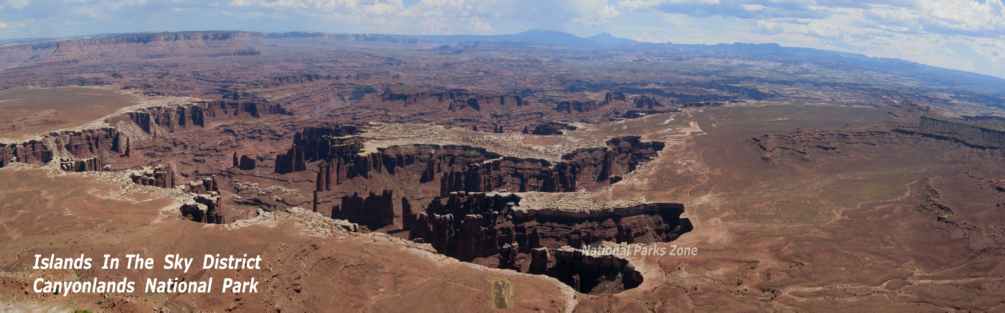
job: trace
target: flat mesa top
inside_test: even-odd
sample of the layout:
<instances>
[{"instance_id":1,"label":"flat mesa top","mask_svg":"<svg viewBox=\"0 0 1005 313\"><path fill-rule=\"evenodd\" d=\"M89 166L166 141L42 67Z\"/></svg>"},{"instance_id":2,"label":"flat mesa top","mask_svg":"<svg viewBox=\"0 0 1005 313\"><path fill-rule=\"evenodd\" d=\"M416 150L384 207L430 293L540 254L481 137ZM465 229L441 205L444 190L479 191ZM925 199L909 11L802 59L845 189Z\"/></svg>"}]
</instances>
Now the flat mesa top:
<instances>
[{"instance_id":1,"label":"flat mesa top","mask_svg":"<svg viewBox=\"0 0 1005 313\"><path fill-rule=\"evenodd\" d=\"M60 87L58 88L19 88L0 90L0 126L0 138L9 139L23 139L61 129L81 126L113 113L122 108L136 104L140 100L134 96L122 93L112 89L81 87Z\"/></svg>"}]
</instances>

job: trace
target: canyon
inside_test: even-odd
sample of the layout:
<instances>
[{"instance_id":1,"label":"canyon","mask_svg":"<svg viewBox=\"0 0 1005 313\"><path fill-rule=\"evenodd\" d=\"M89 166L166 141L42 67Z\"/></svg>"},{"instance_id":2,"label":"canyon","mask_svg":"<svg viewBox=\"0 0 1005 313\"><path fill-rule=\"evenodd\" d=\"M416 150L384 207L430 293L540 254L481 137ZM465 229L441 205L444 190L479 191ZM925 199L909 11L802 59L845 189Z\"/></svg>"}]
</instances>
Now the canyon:
<instances>
[{"instance_id":1,"label":"canyon","mask_svg":"<svg viewBox=\"0 0 1005 313\"><path fill-rule=\"evenodd\" d=\"M867 71L767 45L640 45L629 48L571 47L478 37L200 31L190 32L105 35L0 46L0 183L0 277L0 310L38 306L99 312L289 311L300 312L674 312L679 311L736 312L995 312L1001 309L1004 189L1001 96L961 85L942 85L897 71ZM32 254L119 254L139 251L145 254L262 254L264 270L225 272L236 278L261 280L260 294L214 295L79 294L61 297L26 292L37 273L28 270ZM69 280L135 278L141 275L197 281L209 273L85 271L46 272ZM592 253L606 248L620 253Z\"/></svg>"}]
</instances>

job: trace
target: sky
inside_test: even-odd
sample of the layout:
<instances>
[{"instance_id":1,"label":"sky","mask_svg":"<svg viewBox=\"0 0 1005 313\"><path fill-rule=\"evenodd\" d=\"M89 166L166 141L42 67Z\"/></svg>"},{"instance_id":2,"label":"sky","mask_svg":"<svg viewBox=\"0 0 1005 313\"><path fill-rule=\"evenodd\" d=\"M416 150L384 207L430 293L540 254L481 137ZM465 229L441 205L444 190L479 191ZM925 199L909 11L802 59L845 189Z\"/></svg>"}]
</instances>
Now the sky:
<instances>
[{"instance_id":1,"label":"sky","mask_svg":"<svg viewBox=\"0 0 1005 313\"><path fill-rule=\"evenodd\" d=\"M997 76L1005 78L1005 0L886 0L870 1L848 0L668 0L45 0L0 0L0 39L74 36L105 33L199 30L241 30L266 32L305 31L342 33L445 34L506 34L535 29L555 30L586 36L604 32L644 42L704 43L752 42L816 48L903 59L926 64Z\"/></svg>"}]
</instances>

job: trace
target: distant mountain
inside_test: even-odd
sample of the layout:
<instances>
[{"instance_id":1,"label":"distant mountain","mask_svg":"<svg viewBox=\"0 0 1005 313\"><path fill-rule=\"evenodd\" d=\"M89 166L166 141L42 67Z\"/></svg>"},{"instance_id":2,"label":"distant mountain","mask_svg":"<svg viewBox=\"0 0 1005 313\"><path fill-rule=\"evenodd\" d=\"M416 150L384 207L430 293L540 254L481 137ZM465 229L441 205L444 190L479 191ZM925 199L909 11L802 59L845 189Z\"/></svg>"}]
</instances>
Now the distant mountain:
<instances>
[{"instance_id":1,"label":"distant mountain","mask_svg":"<svg viewBox=\"0 0 1005 313\"><path fill-rule=\"evenodd\" d=\"M398 35L376 34L333 34L302 32L274 33L264 34L249 32L218 31L123 34L110 34L58 39L20 39L0 41L0 48L12 51L21 47L35 48L16 54L20 57L29 57L38 53L37 49L49 49L61 46L122 44L144 44L152 42L196 41L203 42L216 42L238 54L253 53L254 49L246 49L242 42L256 42L258 38L279 40L288 39L306 39L323 37L347 40L385 42L396 44L411 45L422 43L444 45L443 49L462 51L464 46L474 46L485 44L515 47L528 46L542 46L572 49L615 49L639 51L682 57L704 57L761 60L794 64L805 63L846 72L861 71L880 72L912 79L927 87L963 90L994 96L998 99L1005 98L1005 79L979 74L925 65L897 59L875 58L859 54L832 51L808 48L786 47L775 44L753 44L745 43L723 44L699 44L643 43L605 33L584 37L558 31L544 30L530 30L514 34L492 35Z\"/></svg>"},{"instance_id":2,"label":"distant mountain","mask_svg":"<svg viewBox=\"0 0 1005 313\"><path fill-rule=\"evenodd\" d=\"M543 30L531 30L510 35L503 35L498 38L506 41L518 42L543 45L569 46L574 47L588 47L596 44L593 41L567 33L555 31Z\"/></svg>"},{"instance_id":3,"label":"distant mountain","mask_svg":"<svg viewBox=\"0 0 1005 313\"><path fill-rule=\"evenodd\" d=\"M345 35L369 41L378 40L401 43L411 39L414 43L419 41L442 44L466 44L485 43L515 45L547 46L583 49L604 49L618 47L625 47L637 44L637 42L627 39L621 38L605 33L586 38L563 32L547 30L529 30L521 33L498 35L421 35L417 36L397 35Z\"/></svg>"},{"instance_id":4,"label":"distant mountain","mask_svg":"<svg viewBox=\"0 0 1005 313\"><path fill-rule=\"evenodd\" d=\"M643 43L605 33L598 34L586 38L563 32L546 30L532 30L519 33L503 35L444 35L422 36L386 35L366 35L366 40L386 40L401 43L433 42L446 45L484 43L511 45L549 46L579 49L633 49L661 54L672 54L684 57L708 57L763 60L786 63L807 63L843 71L851 71L855 70L881 72L913 79L928 87L964 90L1000 96L1005 96L1005 79L979 74L937 67L896 59L876 58L858 54L807 48L787 47L776 44L752 44L748 43L716 44Z\"/></svg>"},{"instance_id":5,"label":"distant mountain","mask_svg":"<svg viewBox=\"0 0 1005 313\"><path fill-rule=\"evenodd\" d=\"M871 57L860 54L808 48L786 47L776 44L757 44L741 43L708 45L702 44L676 44L668 43L646 45L650 49L654 48L663 52L683 56L693 56L763 60L785 63L806 63L843 71L868 71L881 72L908 78L921 82L927 87L963 90L1001 96L1005 96L1005 79L992 76L926 65L909 61L897 59Z\"/></svg>"},{"instance_id":6,"label":"distant mountain","mask_svg":"<svg viewBox=\"0 0 1005 313\"><path fill-rule=\"evenodd\" d=\"M619 47L630 46L639 44L640 43L630 39L625 38L617 37L609 33L603 33L597 34L587 38L597 44L610 47Z\"/></svg>"}]
</instances>

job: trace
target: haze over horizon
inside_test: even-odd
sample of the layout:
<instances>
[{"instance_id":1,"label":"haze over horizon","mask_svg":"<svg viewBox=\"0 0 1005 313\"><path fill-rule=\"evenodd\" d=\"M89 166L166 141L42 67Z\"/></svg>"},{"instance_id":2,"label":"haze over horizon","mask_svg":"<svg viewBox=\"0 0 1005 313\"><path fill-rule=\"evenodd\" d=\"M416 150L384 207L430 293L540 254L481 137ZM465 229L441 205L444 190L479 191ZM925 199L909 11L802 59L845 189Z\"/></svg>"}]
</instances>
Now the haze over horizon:
<instances>
[{"instance_id":1,"label":"haze over horizon","mask_svg":"<svg viewBox=\"0 0 1005 313\"><path fill-rule=\"evenodd\" d=\"M112 33L198 30L239 30L269 32L302 31L334 33L381 33L415 35L468 34L482 35L515 33L537 29L560 31L582 36L606 33L639 41L707 44L740 42L767 43L858 53L876 57L894 58L1005 78L1005 22L1005 3L1001 0L922 1L908 0L882 0L869 3L841 0L579 0L534 1L408 0L233 0L226 1L86 0L41 1L35 0L0 0L0 39L58 37Z\"/></svg>"}]
</instances>

